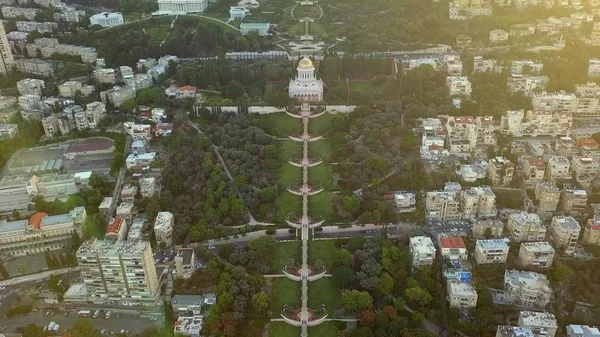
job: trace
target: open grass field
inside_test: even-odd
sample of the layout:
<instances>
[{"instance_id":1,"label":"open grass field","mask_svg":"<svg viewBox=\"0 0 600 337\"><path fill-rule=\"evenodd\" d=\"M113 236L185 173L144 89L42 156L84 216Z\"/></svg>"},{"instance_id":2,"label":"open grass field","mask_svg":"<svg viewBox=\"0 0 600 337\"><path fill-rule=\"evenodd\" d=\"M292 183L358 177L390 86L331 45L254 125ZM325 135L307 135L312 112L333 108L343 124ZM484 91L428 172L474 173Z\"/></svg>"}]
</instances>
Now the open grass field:
<instances>
[{"instance_id":1,"label":"open grass field","mask_svg":"<svg viewBox=\"0 0 600 337\"><path fill-rule=\"evenodd\" d=\"M308 260L309 264L315 264L316 260L321 260L326 266L329 271L332 267L333 261L333 254L337 249L334 243L334 240L314 240L309 243L309 251Z\"/></svg>"},{"instance_id":2,"label":"open grass field","mask_svg":"<svg viewBox=\"0 0 600 337\"><path fill-rule=\"evenodd\" d=\"M274 113L263 115L258 116L255 123L268 134L273 135L279 137L286 137L290 135L298 135L302 133L302 123L301 119L291 117L284 112L277 112L279 113Z\"/></svg>"},{"instance_id":3,"label":"open grass field","mask_svg":"<svg viewBox=\"0 0 600 337\"><path fill-rule=\"evenodd\" d=\"M293 213L296 215L302 215L302 197L291 193L284 190L280 190L280 194L277 201L278 210L276 223L281 224L285 224L285 218L289 213Z\"/></svg>"},{"instance_id":4,"label":"open grass field","mask_svg":"<svg viewBox=\"0 0 600 337\"><path fill-rule=\"evenodd\" d=\"M310 282L308 289L308 303L309 307L313 308L323 304L325 305L329 313L332 314L337 309L340 304L341 298L340 290L336 287L330 277L326 277L316 281Z\"/></svg>"},{"instance_id":5,"label":"open grass field","mask_svg":"<svg viewBox=\"0 0 600 337\"><path fill-rule=\"evenodd\" d=\"M280 318L280 313L284 306L285 305L289 305L295 307L301 307L301 282L293 281L287 278L281 277L279 278L270 278L271 286L271 299L272 297L271 309L273 318Z\"/></svg>"},{"instance_id":6,"label":"open grass field","mask_svg":"<svg viewBox=\"0 0 600 337\"><path fill-rule=\"evenodd\" d=\"M324 322L314 327L310 327L308 331L310 336L327 337L338 337L340 332L345 329L346 325L344 322L339 322L327 321L329 322Z\"/></svg>"},{"instance_id":7,"label":"open grass field","mask_svg":"<svg viewBox=\"0 0 600 337\"><path fill-rule=\"evenodd\" d=\"M294 166L288 163L281 165L279 171L279 175L278 182L280 187L283 188L287 187L289 184L293 184L297 185L301 184L302 180L302 168Z\"/></svg>"},{"instance_id":8,"label":"open grass field","mask_svg":"<svg viewBox=\"0 0 600 337\"><path fill-rule=\"evenodd\" d=\"M332 129L332 122L334 117L335 116L329 113L326 113L321 116L314 118L309 119L309 134L316 135L327 135Z\"/></svg>"},{"instance_id":9,"label":"open grass field","mask_svg":"<svg viewBox=\"0 0 600 337\"><path fill-rule=\"evenodd\" d=\"M277 250L270 264L271 272L274 273L280 273L286 263L288 259L294 259L298 265L301 263L301 241L295 242L281 242L277 244Z\"/></svg>"},{"instance_id":10,"label":"open grass field","mask_svg":"<svg viewBox=\"0 0 600 337\"><path fill-rule=\"evenodd\" d=\"M336 221L337 219L336 213L334 211L332 206L333 204L333 193L326 191L321 192L321 193L308 197L309 209L309 215L316 216L322 214L325 218L326 223L331 223Z\"/></svg>"},{"instance_id":11,"label":"open grass field","mask_svg":"<svg viewBox=\"0 0 600 337\"><path fill-rule=\"evenodd\" d=\"M296 337L300 336L301 332L299 327L295 327L284 322L272 322L270 323L272 328L270 336L285 337Z\"/></svg>"},{"instance_id":12,"label":"open grass field","mask_svg":"<svg viewBox=\"0 0 600 337\"><path fill-rule=\"evenodd\" d=\"M291 140L282 140L278 141L278 148L280 161L287 163L284 165L290 165L286 162L291 158L302 158L302 143L294 141L290 139ZM310 151L310 144L309 149Z\"/></svg>"},{"instance_id":13,"label":"open grass field","mask_svg":"<svg viewBox=\"0 0 600 337\"><path fill-rule=\"evenodd\" d=\"M326 162L331 162L332 151L331 146L331 141L324 139L326 140L321 140L309 143L308 149L309 157L312 158L320 158Z\"/></svg>"},{"instance_id":14,"label":"open grass field","mask_svg":"<svg viewBox=\"0 0 600 337\"><path fill-rule=\"evenodd\" d=\"M293 8L293 15L298 19L304 18L306 17L313 18L317 18L319 17L321 13L318 7L319 6L314 5L310 6L311 5L300 5Z\"/></svg>"},{"instance_id":15,"label":"open grass field","mask_svg":"<svg viewBox=\"0 0 600 337\"><path fill-rule=\"evenodd\" d=\"M321 183L326 191L330 191L334 190L334 186L332 176L332 171L331 167L328 163L324 162L316 166L309 168L308 176L309 180L309 184Z\"/></svg>"},{"instance_id":16,"label":"open grass field","mask_svg":"<svg viewBox=\"0 0 600 337\"><path fill-rule=\"evenodd\" d=\"M302 214L302 198L287 191L286 189L289 184L301 184L302 178L302 169L287 163L287 160L291 158L300 158L302 154L302 143L289 140L283 140L278 142L278 147L281 164L279 171L279 176L278 180L279 188L279 196L277 202L278 210L277 219L277 223L283 224L286 216L290 213L294 213L298 215Z\"/></svg>"}]
</instances>

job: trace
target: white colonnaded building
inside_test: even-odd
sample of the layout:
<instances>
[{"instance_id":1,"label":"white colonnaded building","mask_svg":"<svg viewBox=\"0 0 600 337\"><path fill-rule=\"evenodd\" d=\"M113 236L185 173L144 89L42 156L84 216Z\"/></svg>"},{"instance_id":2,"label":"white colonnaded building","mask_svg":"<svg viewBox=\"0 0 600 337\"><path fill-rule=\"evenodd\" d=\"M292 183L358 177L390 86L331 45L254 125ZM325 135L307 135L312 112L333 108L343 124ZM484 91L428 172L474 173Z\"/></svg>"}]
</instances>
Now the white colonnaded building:
<instances>
[{"instance_id":1,"label":"white colonnaded building","mask_svg":"<svg viewBox=\"0 0 600 337\"><path fill-rule=\"evenodd\" d=\"M289 96L297 99L302 102L317 102L323 100L323 81L318 78L312 61L306 56L300 60L297 69L297 73L294 79L291 79L289 85Z\"/></svg>"},{"instance_id":2,"label":"white colonnaded building","mask_svg":"<svg viewBox=\"0 0 600 337\"><path fill-rule=\"evenodd\" d=\"M152 15L156 15L185 14L192 13L196 13L203 12L207 9L208 5L208 0L158 0L158 4L159 10Z\"/></svg>"}]
</instances>

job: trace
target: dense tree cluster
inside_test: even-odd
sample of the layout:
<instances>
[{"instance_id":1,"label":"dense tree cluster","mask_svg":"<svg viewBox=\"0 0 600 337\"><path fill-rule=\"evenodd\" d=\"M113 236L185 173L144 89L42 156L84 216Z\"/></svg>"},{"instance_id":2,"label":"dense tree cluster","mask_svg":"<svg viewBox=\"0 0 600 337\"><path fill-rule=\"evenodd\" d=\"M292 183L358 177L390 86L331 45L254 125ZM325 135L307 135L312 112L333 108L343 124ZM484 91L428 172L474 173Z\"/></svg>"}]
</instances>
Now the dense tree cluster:
<instances>
[{"instance_id":1,"label":"dense tree cluster","mask_svg":"<svg viewBox=\"0 0 600 337\"><path fill-rule=\"evenodd\" d=\"M274 257L275 249L277 242L272 236L263 236L249 242L248 246L235 246L231 244L224 244L219 247L219 256L227 260L234 265L244 267L251 271L266 274L270 272L269 265L270 260Z\"/></svg>"},{"instance_id":2,"label":"dense tree cluster","mask_svg":"<svg viewBox=\"0 0 600 337\"><path fill-rule=\"evenodd\" d=\"M15 151L20 148L30 147L36 144L44 133L41 122L37 121L27 121L23 119L20 113L18 113L8 122L12 124L18 124L19 133L15 138L0 140L0 166L3 167Z\"/></svg>"},{"instance_id":3,"label":"dense tree cluster","mask_svg":"<svg viewBox=\"0 0 600 337\"><path fill-rule=\"evenodd\" d=\"M371 78L378 75L390 75L395 74L394 60L386 58L361 56L346 54L341 58L335 53L330 54L326 54L325 58L319 63L319 75L323 77L326 81L331 80L335 81L341 78Z\"/></svg>"},{"instance_id":4,"label":"dense tree cluster","mask_svg":"<svg viewBox=\"0 0 600 337\"><path fill-rule=\"evenodd\" d=\"M232 183L228 180L223 168L214 154L209 140L204 136L179 133L171 136L168 141L171 152L168 160L165 164L163 177L163 189L159 203L161 209L169 210L173 212L177 221L176 234L179 239L185 237L193 226L198 226L197 231L204 231L207 227L219 224L238 224L246 221L246 208L243 201L237 197Z\"/></svg>"}]
</instances>

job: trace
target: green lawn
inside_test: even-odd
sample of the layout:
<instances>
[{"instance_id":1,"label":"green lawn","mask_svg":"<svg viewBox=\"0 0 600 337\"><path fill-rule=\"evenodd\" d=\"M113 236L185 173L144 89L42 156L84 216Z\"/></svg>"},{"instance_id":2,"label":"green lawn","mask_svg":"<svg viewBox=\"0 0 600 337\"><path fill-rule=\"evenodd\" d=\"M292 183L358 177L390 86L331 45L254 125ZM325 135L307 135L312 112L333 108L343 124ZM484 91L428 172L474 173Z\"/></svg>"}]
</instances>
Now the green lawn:
<instances>
[{"instance_id":1,"label":"green lawn","mask_svg":"<svg viewBox=\"0 0 600 337\"><path fill-rule=\"evenodd\" d=\"M320 16L320 12L319 8L315 5L312 6L308 5L299 5L294 8L293 13L296 18L299 19L306 17L317 18Z\"/></svg>"},{"instance_id":2,"label":"green lawn","mask_svg":"<svg viewBox=\"0 0 600 337\"><path fill-rule=\"evenodd\" d=\"M271 272L275 274L276 273L280 273L286 263L288 259L294 259L297 265L301 263L301 241L295 242L281 242L277 244L277 251L271 259L270 264Z\"/></svg>"},{"instance_id":3,"label":"green lawn","mask_svg":"<svg viewBox=\"0 0 600 337\"><path fill-rule=\"evenodd\" d=\"M309 328L309 336L328 337L338 337L340 331L345 330L346 326L345 322L341 322L327 321L329 322L324 322L316 326ZM330 315L331 317L331 312Z\"/></svg>"},{"instance_id":4,"label":"green lawn","mask_svg":"<svg viewBox=\"0 0 600 337\"><path fill-rule=\"evenodd\" d=\"M326 191L330 191L334 190L334 186L332 176L332 172L331 165L325 162L313 167L310 167L308 174L309 184L321 183Z\"/></svg>"},{"instance_id":5,"label":"green lawn","mask_svg":"<svg viewBox=\"0 0 600 337\"><path fill-rule=\"evenodd\" d=\"M301 119L295 118L288 115L284 112L277 112L279 113L274 113L263 115L257 117L259 127L269 134L274 135L278 137L286 137L290 135L298 135L302 133L302 123Z\"/></svg>"},{"instance_id":6,"label":"green lawn","mask_svg":"<svg viewBox=\"0 0 600 337\"><path fill-rule=\"evenodd\" d=\"M320 135L327 135L332 129L332 122L334 117L335 116L329 113L326 113L321 116L314 118L309 119L309 134Z\"/></svg>"},{"instance_id":7,"label":"green lawn","mask_svg":"<svg viewBox=\"0 0 600 337\"><path fill-rule=\"evenodd\" d=\"M320 158L326 162L330 162L332 153L331 144L330 140L325 139L325 140L314 141L309 143L308 148L309 158Z\"/></svg>"},{"instance_id":8,"label":"green lawn","mask_svg":"<svg viewBox=\"0 0 600 337\"><path fill-rule=\"evenodd\" d=\"M284 140L278 141L278 149L281 163L286 163L291 158L302 158L302 144L303 143L291 140ZM310 151L310 144L309 149Z\"/></svg>"},{"instance_id":9,"label":"green lawn","mask_svg":"<svg viewBox=\"0 0 600 337\"><path fill-rule=\"evenodd\" d=\"M284 306L285 305L289 305L295 307L301 307L301 282L293 281L284 277L280 277L278 278L271 278L271 310L274 318L280 318L280 313Z\"/></svg>"},{"instance_id":10,"label":"green lawn","mask_svg":"<svg viewBox=\"0 0 600 337\"><path fill-rule=\"evenodd\" d=\"M333 193L326 191L308 197L309 215L314 216L323 215L327 223L335 222L337 218L332 206L333 204Z\"/></svg>"},{"instance_id":11,"label":"green lawn","mask_svg":"<svg viewBox=\"0 0 600 337\"><path fill-rule=\"evenodd\" d=\"M278 224L285 224L285 218L289 213L293 213L296 215L302 215L302 197L291 193L284 190L280 190L280 194L276 203L278 208L277 219Z\"/></svg>"},{"instance_id":12,"label":"green lawn","mask_svg":"<svg viewBox=\"0 0 600 337\"><path fill-rule=\"evenodd\" d=\"M302 168L294 166L288 163L284 163L286 164L282 164L279 170L279 174L278 183L281 188L286 188L290 184L299 185L302 181Z\"/></svg>"},{"instance_id":13,"label":"green lawn","mask_svg":"<svg viewBox=\"0 0 600 337\"><path fill-rule=\"evenodd\" d=\"M284 322L272 322L270 323L272 328L270 336L279 337L296 337L300 336L301 332L299 327L295 327Z\"/></svg>"},{"instance_id":14,"label":"green lawn","mask_svg":"<svg viewBox=\"0 0 600 337\"><path fill-rule=\"evenodd\" d=\"M322 278L316 281L310 282L308 290L308 303L309 307L314 308L320 305L325 304L328 311L331 315L338 307L341 300L340 296L340 291L333 283L332 278L326 277L328 278Z\"/></svg>"},{"instance_id":15,"label":"green lawn","mask_svg":"<svg viewBox=\"0 0 600 337\"><path fill-rule=\"evenodd\" d=\"M308 260L309 264L315 264L316 260L321 260L326 266L329 271L332 267L333 261L333 253L338 249L335 245L333 240L312 240L309 244Z\"/></svg>"},{"instance_id":16,"label":"green lawn","mask_svg":"<svg viewBox=\"0 0 600 337\"><path fill-rule=\"evenodd\" d=\"M277 219L277 223L283 224L286 216L290 213L294 213L298 215L302 214L302 198L287 191L286 189L289 184L301 184L302 180L302 169L287 163L287 160L291 158L300 158L302 151L302 143L289 140L279 141L278 146L280 157L282 163L279 170L279 176L278 180L279 188L279 196L277 202L278 210Z\"/></svg>"}]
</instances>

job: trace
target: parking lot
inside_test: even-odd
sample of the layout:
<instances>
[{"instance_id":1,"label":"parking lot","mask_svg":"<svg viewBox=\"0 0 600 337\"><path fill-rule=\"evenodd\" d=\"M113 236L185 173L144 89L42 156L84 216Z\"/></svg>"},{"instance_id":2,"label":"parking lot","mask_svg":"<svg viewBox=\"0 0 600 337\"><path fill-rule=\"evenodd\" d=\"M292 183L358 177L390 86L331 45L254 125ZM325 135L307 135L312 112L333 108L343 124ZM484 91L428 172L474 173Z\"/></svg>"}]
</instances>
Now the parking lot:
<instances>
[{"instance_id":1,"label":"parking lot","mask_svg":"<svg viewBox=\"0 0 600 337\"><path fill-rule=\"evenodd\" d=\"M62 333L70 330L75 322L78 318L76 308L71 311L55 311L50 315L46 315L47 311L40 310L23 316L19 316L8 319L4 317L0 318L0 326L5 327L5 331L10 333L15 332L21 327L34 323L41 326L48 326L49 322L54 322L60 325L59 332ZM98 318L88 317L89 321L100 331L105 330L105 335L113 335L123 330L128 330L129 335L138 333L145 329L153 326L160 327L162 321L143 317L139 317L132 315L112 314L110 318L105 318L105 311L102 311Z\"/></svg>"},{"instance_id":2,"label":"parking lot","mask_svg":"<svg viewBox=\"0 0 600 337\"><path fill-rule=\"evenodd\" d=\"M67 159L63 160L63 166L67 172L72 173L80 172L85 171L106 171L110 170L111 163L113 159L113 153L105 153L103 154L79 155L74 159Z\"/></svg>"},{"instance_id":3,"label":"parking lot","mask_svg":"<svg viewBox=\"0 0 600 337\"><path fill-rule=\"evenodd\" d=\"M153 256L156 264L163 264L171 262L174 258L176 254L175 250L171 249L167 249L165 250L161 250L153 253Z\"/></svg>"}]
</instances>

